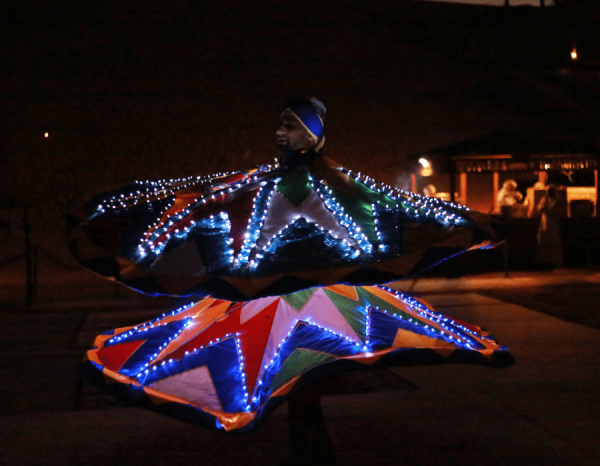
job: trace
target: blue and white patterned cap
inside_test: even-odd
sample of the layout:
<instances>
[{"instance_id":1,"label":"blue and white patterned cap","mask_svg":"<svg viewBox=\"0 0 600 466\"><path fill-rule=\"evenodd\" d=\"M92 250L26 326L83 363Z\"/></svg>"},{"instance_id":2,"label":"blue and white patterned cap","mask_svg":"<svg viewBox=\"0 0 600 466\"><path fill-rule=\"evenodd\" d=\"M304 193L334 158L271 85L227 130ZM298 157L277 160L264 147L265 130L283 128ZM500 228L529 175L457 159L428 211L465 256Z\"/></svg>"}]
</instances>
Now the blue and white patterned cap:
<instances>
[{"instance_id":1,"label":"blue and white patterned cap","mask_svg":"<svg viewBox=\"0 0 600 466\"><path fill-rule=\"evenodd\" d=\"M306 98L298 97L290 100L284 107L282 114L291 114L298 119L298 120L309 133L314 138L315 142L322 138L324 131L324 123L323 119L326 109L322 102L315 98Z\"/></svg>"}]
</instances>

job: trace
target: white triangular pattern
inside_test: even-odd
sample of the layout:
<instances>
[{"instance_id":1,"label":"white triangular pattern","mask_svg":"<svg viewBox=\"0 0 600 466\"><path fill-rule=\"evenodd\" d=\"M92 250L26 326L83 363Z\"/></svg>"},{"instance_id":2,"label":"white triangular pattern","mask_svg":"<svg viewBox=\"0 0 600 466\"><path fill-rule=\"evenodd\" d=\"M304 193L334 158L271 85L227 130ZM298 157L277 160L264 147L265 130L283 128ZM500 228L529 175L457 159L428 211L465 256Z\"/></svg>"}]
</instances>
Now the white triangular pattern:
<instances>
[{"instance_id":1,"label":"white triangular pattern","mask_svg":"<svg viewBox=\"0 0 600 466\"><path fill-rule=\"evenodd\" d=\"M273 358L280 343L285 339L295 326L297 321L307 321L322 327L331 329L336 332L348 337L352 341L361 345L362 341L324 291L320 288L318 288L300 311L297 310L283 299L281 299L278 307L266 347L257 380L261 380L265 370L265 366L269 364Z\"/></svg>"},{"instance_id":2,"label":"white triangular pattern","mask_svg":"<svg viewBox=\"0 0 600 466\"><path fill-rule=\"evenodd\" d=\"M276 190L271 199L261 232L256 244L259 250L267 246L281 231L286 229L290 225L299 218L303 218L309 223L315 224L317 227L329 232L333 237L345 240L354 247L358 248L358 244L349 234L346 228L340 224L336 218L324 204L322 200L315 191L311 191L309 195L297 206L293 205L280 193Z\"/></svg>"},{"instance_id":3,"label":"white triangular pattern","mask_svg":"<svg viewBox=\"0 0 600 466\"><path fill-rule=\"evenodd\" d=\"M281 299L279 296L271 296L269 297L261 298L245 302L242 309L240 316L240 323L243 324L262 311L266 307L275 301Z\"/></svg>"},{"instance_id":4,"label":"white triangular pattern","mask_svg":"<svg viewBox=\"0 0 600 466\"><path fill-rule=\"evenodd\" d=\"M182 399L196 406L214 411L224 412L207 366L200 366L200 367L171 376L160 380L150 385L149 387L156 390Z\"/></svg>"},{"instance_id":5,"label":"white triangular pattern","mask_svg":"<svg viewBox=\"0 0 600 466\"><path fill-rule=\"evenodd\" d=\"M344 336L349 338L356 343L362 343L362 341L322 288L318 288L311 297L300 312L299 317L302 320L309 321L319 326L334 330L335 332L340 333Z\"/></svg>"}]
</instances>

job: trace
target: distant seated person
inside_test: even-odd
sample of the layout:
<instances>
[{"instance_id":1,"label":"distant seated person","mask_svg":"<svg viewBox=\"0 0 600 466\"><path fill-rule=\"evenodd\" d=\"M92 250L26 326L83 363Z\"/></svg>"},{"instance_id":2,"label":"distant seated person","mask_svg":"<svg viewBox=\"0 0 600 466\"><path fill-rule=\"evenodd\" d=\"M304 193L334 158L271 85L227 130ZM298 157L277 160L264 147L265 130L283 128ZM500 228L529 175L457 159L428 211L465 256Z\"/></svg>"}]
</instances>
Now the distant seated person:
<instances>
[{"instance_id":1,"label":"distant seated person","mask_svg":"<svg viewBox=\"0 0 600 466\"><path fill-rule=\"evenodd\" d=\"M545 171L540 171L538 174L538 181L533 185L533 189L547 189L548 187L548 173Z\"/></svg>"},{"instance_id":2,"label":"distant seated person","mask_svg":"<svg viewBox=\"0 0 600 466\"><path fill-rule=\"evenodd\" d=\"M436 197L437 191L436 187L432 184L428 184L424 189L423 191L425 196L430 197Z\"/></svg>"},{"instance_id":3,"label":"distant seated person","mask_svg":"<svg viewBox=\"0 0 600 466\"><path fill-rule=\"evenodd\" d=\"M538 194L537 201L535 191L543 191L547 190L548 186L548 173L545 171L539 171L538 174L538 179L532 187L527 189L527 197L524 204L527 206L527 217L531 218L537 215L536 206L541 198L546 195L546 192Z\"/></svg>"},{"instance_id":4,"label":"distant seated person","mask_svg":"<svg viewBox=\"0 0 600 466\"><path fill-rule=\"evenodd\" d=\"M513 180L506 180L498 193L496 200L497 208L498 209L497 213L501 213L504 215L509 215L513 207L519 202L523 200L523 195L517 189L517 183Z\"/></svg>"},{"instance_id":5,"label":"distant seated person","mask_svg":"<svg viewBox=\"0 0 600 466\"><path fill-rule=\"evenodd\" d=\"M559 267L563 265L563 254L561 236L561 218L566 215L566 204L564 196L561 196L559 190L555 185L550 185L545 194L536 207L537 212L540 214L540 223L538 229L537 239L536 260L537 263L546 267Z\"/></svg>"}]
</instances>

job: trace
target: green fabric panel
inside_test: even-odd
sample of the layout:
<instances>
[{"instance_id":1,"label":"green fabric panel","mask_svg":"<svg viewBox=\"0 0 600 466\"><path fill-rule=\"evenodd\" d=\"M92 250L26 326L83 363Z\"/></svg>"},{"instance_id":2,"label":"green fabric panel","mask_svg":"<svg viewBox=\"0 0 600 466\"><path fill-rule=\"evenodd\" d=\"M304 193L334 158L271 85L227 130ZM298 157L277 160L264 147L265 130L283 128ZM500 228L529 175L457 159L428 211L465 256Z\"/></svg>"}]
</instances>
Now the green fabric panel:
<instances>
[{"instance_id":1,"label":"green fabric panel","mask_svg":"<svg viewBox=\"0 0 600 466\"><path fill-rule=\"evenodd\" d=\"M367 303L373 307L378 307L381 309L385 309L389 312L399 315L406 318L411 318L415 319L413 316L408 314L384 300L369 292L363 287L357 287L358 293L362 301Z\"/></svg>"},{"instance_id":2,"label":"green fabric panel","mask_svg":"<svg viewBox=\"0 0 600 466\"><path fill-rule=\"evenodd\" d=\"M390 199L383 193L377 192L369 188L361 182L355 182L355 186L361 197L365 197L371 204L376 203L379 201L385 204L395 205L396 203Z\"/></svg>"},{"instance_id":3,"label":"green fabric panel","mask_svg":"<svg viewBox=\"0 0 600 466\"><path fill-rule=\"evenodd\" d=\"M363 342L366 340L366 336L365 332L366 328L366 316L361 312L357 312L357 308L366 306L366 301L359 296L359 301L356 301L324 288L326 294L336 307L340 313Z\"/></svg>"},{"instance_id":4,"label":"green fabric panel","mask_svg":"<svg viewBox=\"0 0 600 466\"><path fill-rule=\"evenodd\" d=\"M317 288L310 288L281 296L285 301L297 310L300 311L306 303L312 296L316 289Z\"/></svg>"},{"instance_id":5,"label":"green fabric panel","mask_svg":"<svg viewBox=\"0 0 600 466\"><path fill-rule=\"evenodd\" d=\"M309 173L305 170L297 168L290 171L284 175L277 185L277 190L291 203L295 206L297 206L309 195L312 190L309 179Z\"/></svg>"},{"instance_id":6,"label":"green fabric panel","mask_svg":"<svg viewBox=\"0 0 600 466\"><path fill-rule=\"evenodd\" d=\"M271 391L276 390L294 378L303 374L316 367L325 363L338 359L331 355L306 349L296 349L283 364L274 379L271 385Z\"/></svg>"},{"instance_id":7,"label":"green fabric panel","mask_svg":"<svg viewBox=\"0 0 600 466\"><path fill-rule=\"evenodd\" d=\"M360 195L368 199L371 204L379 203L387 208L391 208L395 209L397 205L402 205L403 208L410 207L413 209L416 207L411 204L407 204L408 198L407 196L402 196L402 199L396 200L391 199L387 194L383 193L377 192L369 188L361 182L354 181L355 186ZM424 209L418 208L422 211Z\"/></svg>"},{"instance_id":8,"label":"green fabric panel","mask_svg":"<svg viewBox=\"0 0 600 466\"><path fill-rule=\"evenodd\" d=\"M334 198L344 209L347 214L351 216L354 221L361 226L361 230L367 237L371 243L377 243L377 238L374 227L372 207L370 202L367 198L360 199L340 190L332 190Z\"/></svg>"},{"instance_id":9,"label":"green fabric panel","mask_svg":"<svg viewBox=\"0 0 600 466\"><path fill-rule=\"evenodd\" d=\"M361 183L354 184L358 192L354 195L338 189L332 189L333 194L335 199L353 219L358 224L360 224L362 232L365 234L371 243L377 243L378 241L375 229L373 218L372 204L376 203L378 200L385 201L387 197L380 193L376 193L365 186Z\"/></svg>"}]
</instances>

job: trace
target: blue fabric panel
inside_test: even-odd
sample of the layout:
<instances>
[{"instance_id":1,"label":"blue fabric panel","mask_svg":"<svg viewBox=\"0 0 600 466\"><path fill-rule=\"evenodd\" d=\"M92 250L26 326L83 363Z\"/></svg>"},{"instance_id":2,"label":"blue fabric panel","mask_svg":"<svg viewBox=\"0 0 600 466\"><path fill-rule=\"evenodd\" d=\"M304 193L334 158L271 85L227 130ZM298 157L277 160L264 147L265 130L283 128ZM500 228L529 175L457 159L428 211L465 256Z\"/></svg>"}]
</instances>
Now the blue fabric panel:
<instances>
[{"instance_id":1,"label":"blue fabric panel","mask_svg":"<svg viewBox=\"0 0 600 466\"><path fill-rule=\"evenodd\" d=\"M256 272L263 275L290 272L294 272L297 267L298 262L302 262L305 266L314 268L342 266L350 265L355 260L354 249L340 239L333 238L329 232L320 230L315 224L308 223L304 218L300 218L287 228L276 238L265 252L257 267Z\"/></svg>"},{"instance_id":2,"label":"blue fabric panel","mask_svg":"<svg viewBox=\"0 0 600 466\"><path fill-rule=\"evenodd\" d=\"M402 248L403 242L404 222L407 217L405 213L401 210L391 209L386 208L378 204L374 204L373 212L374 217L377 221L376 226L378 233L378 239L381 244L385 246L384 255L389 257L391 255L399 255L403 252Z\"/></svg>"},{"instance_id":3,"label":"blue fabric panel","mask_svg":"<svg viewBox=\"0 0 600 466\"><path fill-rule=\"evenodd\" d=\"M243 411L245 406L244 399L245 393L242 376L241 376L236 342L234 337L231 337L192 353L179 360L170 362L165 361L165 365L161 365L137 378L138 381L144 385L148 385L159 380L203 366L207 366L223 408L227 412L238 412Z\"/></svg>"},{"instance_id":4,"label":"blue fabric panel","mask_svg":"<svg viewBox=\"0 0 600 466\"><path fill-rule=\"evenodd\" d=\"M362 345L358 346L354 343L334 334L323 330L314 326L303 323L299 323L293 331L291 335L281 347L278 355L263 377L263 386L268 387L279 370L287 358L297 349L306 349L321 352L340 357L353 355L362 351Z\"/></svg>"},{"instance_id":5,"label":"blue fabric panel","mask_svg":"<svg viewBox=\"0 0 600 466\"><path fill-rule=\"evenodd\" d=\"M126 362L118 372L128 376L132 376L141 370L143 366L153 358L153 355L159 352L159 348L176 335L178 335L180 331L185 325L186 321L181 320L151 328L144 332L134 333L118 340L107 341L105 345L107 347L128 342L146 340Z\"/></svg>"},{"instance_id":6,"label":"blue fabric panel","mask_svg":"<svg viewBox=\"0 0 600 466\"><path fill-rule=\"evenodd\" d=\"M369 326L370 330L368 334L370 346L373 350L377 350L391 347L395 339L398 330L403 324L402 320L394 317L383 312L371 309L369 317L370 317L370 322Z\"/></svg>"}]
</instances>

